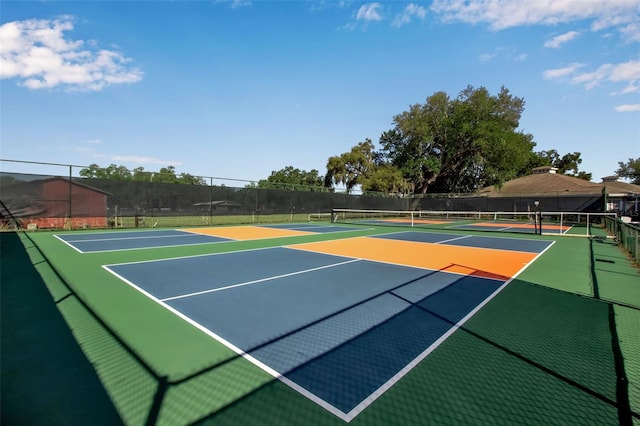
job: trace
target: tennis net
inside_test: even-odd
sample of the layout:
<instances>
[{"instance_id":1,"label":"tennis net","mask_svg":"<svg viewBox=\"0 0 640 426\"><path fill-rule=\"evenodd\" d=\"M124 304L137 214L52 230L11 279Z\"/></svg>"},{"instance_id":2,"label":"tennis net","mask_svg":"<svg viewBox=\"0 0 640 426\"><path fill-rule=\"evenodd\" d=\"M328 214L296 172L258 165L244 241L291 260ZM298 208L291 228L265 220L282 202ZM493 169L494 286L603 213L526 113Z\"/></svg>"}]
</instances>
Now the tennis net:
<instances>
[{"instance_id":1,"label":"tennis net","mask_svg":"<svg viewBox=\"0 0 640 426\"><path fill-rule=\"evenodd\" d=\"M334 208L331 217L332 222L353 224L423 228L468 230L531 234L556 235L592 236L595 228L604 228L605 216L615 216L615 213L554 212L543 212L525 211L521 212L453 211L433 211L417 210L411 211L389 210L367 210Z\"/></svg>"}]
</instances>

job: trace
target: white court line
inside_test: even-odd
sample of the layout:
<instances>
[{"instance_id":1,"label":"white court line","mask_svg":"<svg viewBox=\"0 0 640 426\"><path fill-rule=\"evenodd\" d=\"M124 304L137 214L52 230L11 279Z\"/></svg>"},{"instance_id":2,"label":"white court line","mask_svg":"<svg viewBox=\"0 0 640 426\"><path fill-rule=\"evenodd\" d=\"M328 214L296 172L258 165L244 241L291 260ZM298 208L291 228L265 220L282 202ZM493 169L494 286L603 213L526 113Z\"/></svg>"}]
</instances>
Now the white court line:
<instances>
[{"instance_id":1,"label":"white court line","mask_svg":"<svg viewBox=\"0 0 640 426\"><path fill-rule=\"evenodd\" d=\"M466 235L462 236L445 240L434 242L430 244L440 244L447 243L453 241L459 240L472 237L472 235ZM478 247L481 248L483 247Z\"/></svg>"},{"instance_id":2,"label":"white court line","mask_svg":"<svg viewBox=\"0 0 640 426\"><path fill-rule=\"evenodd\" d=\"M75 246L71 244L57 235L54 235L54 237L65 244L78 252L82 254L86 253Z\"/></svg>"},{"instance_id":3,"label":"white court line","mask_svg":"<svg viewBox=\"0 0 640 426\"><path fill-rule=\"evenodd\" d=\"M87 254L100 253L119 252L135 250L163 249L167 248L190 247L201 245L219 244L223 243L232 242L236 242L237 240L226 239L221 241L213 241L193 243L176 244L155 246L135 247L120 248L104 250L96 250L92 251L82 252Z\"/></svg>"},{"instance_id":4,"label":"white court line","mask_svg":"<svg viewBox=\"0 0 640 426\"><path fill-rule=\"evenodd\" d=\"M144 290L107 267L103 265L103 268L141 293L165 308L185 321L214 339L265 372L288 386L326 410L341 419L346 420L345 413L286 377L266 364L260 361L222 337L183 313Z\"/></svg>"},{"instance_id":5,"label":"white court line","mask_svg":"<svg viewBox=\"0 0 640 426\"><path fill-rule=\"evenodd\" d=\"M554 244L554 242L546 248L525 265L514 275L480 303L464 317L454 325L438 339L386 382L373 392L364 400L350 411L346 415L343 419L349 422L370 405L385 392L401 379L457 330L483 307L503 290L510 283Z\"/></svg>"},{"instance_id":6,"label":"white court line","mask_svg":"<svg viewBox=\"0 0 640 426\"><path fill-rule=\"evenodd\" d=\"M335 267L359 261L362 259L349 259L351 260L332 264L289 273L245 282L218 288L201 291L162 299L159 299L163 302L205 294L212 293L229 289L239 287L255 284L263 282L297 275L315 271Z\"/></svg>"},{"instance_id":7,"label":"white court line","mask_svg":"<svg viewBox=\"0 0 640 426\"><path fill-rule=\"evenodd\" d=\"M464 237L475 237L483 239L506 239L522 241L542 241L537 239L528 238L528 236L533 234L525 233L519 233L522 237L518 236L490 235L485 234L483 235L468 234ZM388 232L369 236L374 237L382 235L391 235L409 233L416 233L434 235L441 235L446 234L441 232L432 232L432 230L425 231L423 230L413 230L409 231ZM454 227L450 227L447 229L454 229ZM453 234L447 234L450 235L455 235Z\"/></svg>"},{"instance_id":8,"label":"white court line","mask_svg":"<svg viewBox=\"0 0 640 426\"><path fill-rule=\"evenodd\" d=\"M356 260L389 265L404 267L402 268L418 269L432 272L436 273L441 272L453 275L457 275L463 277L469 276L470 275L462 272L448 271L445 269L435 269L424 267L412 265L404 264L396 262L385 261L374 259L364 258L360 258ZM286 248L312 253L318 254L331 255L330 253L304 248L297 247L294 245L286 246ZM484 277L480 277L487 280L504 281L500 278ZM359 238L369 238L367 237L356 237ZM342 257L347 257L342 255L338 255ZM426 244L432 244L430 243L423 243Z\"/></svg>"},{"instance_id":9,"label":"white court line","mask_svg":"<svg viewBox=\"0 0 640 426\"><path fill-rule=\"evenodd\" d=\"M359 232L369 230L373 230L376 228L358 228L344 229L335 231L327 232L322 232L314 231L314 229L323 228L329 228L338 229L341 227L329 225L320 226L322 225L313 225L311 226L296 226L284 228L279 228L267 226L262 226L264 227L274 229L281 229L290 230L307 231L313 234L331 234L349 232Z\"/></svg>"},{"instance_id":10,"label":"white court line","mask_svg":"<svg viewBox=\"0 0 640 426\"><path fill-rule=\"evenodd\" d=\"M147 236L133 237L111 238L102 238L90 239L70 240L66 240L70 243L88 242L115 241L123 241L130 240L149 239L168 238L183 237L190 237L200 235L206 235L204 234L196 234L180 231L183 234L177 235L169 235Z\"/></svg>"},{"instance_id":11,"label":"white court line","mask_svg":"<svg viewBox=\"0 0 640 426\"><path fill-rule=\"evenodd\" d=\"M208 253L193 255L187 255L174 257L162 258L146 260L127 262L112 264L104 265L108 267L111 266L127 265L143 263L163 262L177 260L195 258L201 257L214 256L237 253L250 252L250 251L269 250L282 248L286 247L277 246L272 247L266 247L254 248L238 250L227 251L212 253ZM180 247L178 246L169 246L172 247ZM158 248L157 246L152 248Z\"/></svg>"},{"instance_id":12,"label":"white court line","mask_svg":"<svg viewBox=\"0 0 640 426\"><path fill-rule=\"evenodd\" d=\"M121 280L167 309L176 315L230 349L267 373L334 415L346 422L350 422L396 383L399 381L474 315L553 245L556 241L552 241L546 248L532 259L507 281L506 281L438 339L357 405L353 409L346 413L284 376L280 373L199 323L166 303L170 300L190 296L186 295L163 299L159 299L149 293L110 269L106 264L102 267ZM193 295L206 293L240 286L253 284L274 279L359 261L366 259L352 259L347 261L325 266L263 279L251 281L221 288L195 293ZM206 255L197 255L195 256L185 256L181 258L208 256ZM229 254L223 253L208 254L208 255ZM170 259L160 259L156 261L172 260ZM255 249L255 250L272 249L270 248ZM130 262L134 263L146 263L144 262ZM285 247L301 250L293 247ZM239 250L243 251L253 251L251 250Z\"/></svg>"}]
</instances>

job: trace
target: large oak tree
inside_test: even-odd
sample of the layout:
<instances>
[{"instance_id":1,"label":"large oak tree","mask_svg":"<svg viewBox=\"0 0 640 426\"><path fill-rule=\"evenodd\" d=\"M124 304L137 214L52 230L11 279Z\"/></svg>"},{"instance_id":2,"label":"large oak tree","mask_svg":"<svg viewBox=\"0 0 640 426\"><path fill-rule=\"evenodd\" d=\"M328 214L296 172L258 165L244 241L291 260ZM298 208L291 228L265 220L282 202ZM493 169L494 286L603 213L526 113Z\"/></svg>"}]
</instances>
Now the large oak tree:
<instances>
[{"instance_id":1,"label":"large oak tree","mask_svg":"<svg viewBox=\"0 0 640 426\"><path fill-rule=\"evenodd\" d=\"M445 92L438 92L427 98L426 103L412 105L408 110L394 117L394 127L381 135L380 142L382 147L381 154L385 160L400 170L405 178L414 185L414 193L421 194L429 192L469 192L484 186L500 184L517 176L529 161L532 150L535 144L531 135L518 130L520 117L524 109L524 99L512 96L504 86L497 95L493 96L484 87L476 88L469 86L453 100Z\"/></svg>"}]
</instances>

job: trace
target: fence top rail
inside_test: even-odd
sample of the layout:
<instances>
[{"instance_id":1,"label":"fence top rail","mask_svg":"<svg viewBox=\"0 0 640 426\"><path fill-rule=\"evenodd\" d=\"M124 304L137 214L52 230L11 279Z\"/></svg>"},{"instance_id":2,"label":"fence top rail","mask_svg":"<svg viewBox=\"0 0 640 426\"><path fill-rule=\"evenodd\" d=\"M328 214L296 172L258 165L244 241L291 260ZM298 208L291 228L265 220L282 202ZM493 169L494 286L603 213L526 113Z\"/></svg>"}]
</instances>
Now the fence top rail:
<instances>
[{"instance_id":1,"label":"fence top rail","mask_svg":"<svg viewBox=\"0 0 640 426\"><path fill-rule=\"evenodd\" d=\"M606 216L616 217L619 215L614 212L590 212L568 211L539 211L535 210L507 211L473 210L394 210L372 209L366 209L334 208L333 211L338 212L352 212L375 213L400 214L427 214L431 213L440 215L445 214L488 214L509 215L528 214L539 213L549 215L583 215Z\"/></svg>"}]
</instances>

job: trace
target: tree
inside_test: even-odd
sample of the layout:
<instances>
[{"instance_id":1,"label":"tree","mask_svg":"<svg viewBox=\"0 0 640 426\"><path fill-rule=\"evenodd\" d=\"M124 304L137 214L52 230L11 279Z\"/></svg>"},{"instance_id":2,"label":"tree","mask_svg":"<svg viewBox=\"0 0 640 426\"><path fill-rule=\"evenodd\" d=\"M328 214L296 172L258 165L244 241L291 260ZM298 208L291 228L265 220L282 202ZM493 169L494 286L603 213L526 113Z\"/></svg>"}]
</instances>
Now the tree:
<instances>
[{"instance_id":1,"label":"tree","mask_svg":"<svg viewBox=\"0 0 640 426\"><path fill-rule=\"evenodd\" d=\"M427 98L426 103L413 105L406 111L394 117L394 127L380 136L380 143L382 147L381 157L401 171L404 177L413 184L416 193L439 192L469 192L483 186L498 184L515 177L525 166L535 145L532 136L517 130L525 100L512 96L504 86L496 96L491 96L485 88L468 86L453 100L445 92L438 92Z\"/></svg>"},{"instance_id":2,"label":"tree","mask_svg":"<svg viewBox=\"0 0 640 426\"><path fill-rule=\"evenodd\" d=\"M381 192L389 194L408 194L413 191L413 187L403 176L401 171L389 164L384 164L377 166L369 173L361 179L362 191Z\"/></svg>"},{"instance_id":3,"label":"tree","mask_svg":"<svg viewBox=\"0 0 640 426\"><path fill-rule=\"evenodd\" d=\"M84 168L79 172L80 176L88 178L106 179L119 180L128 180L132 179L132 174L127 168L123 166L119 166L115 164L111 164L106 168L101 168L95 163L85 168Z\"/></svg>"},{"instance_id":4,"label":"tree","mask_svg":"<svg viewBox=\"0 0 640 426\"><path fill-rule=\"evenodd\" d=\"M615 172L617 176L621 178L625 178L630 180L632 184L640 185L640 157L635 159L629 158L627 162L618 162L619 167Z\"/></svg>"},{"instance_id":5,"label":"tree","mask_svg":"<svg viewBox=\"0 0 640 426\"><path fill-rule=\"evenodd\" d=\"M147 182L151 182L153 178L153 172L147 171L144 170L144 167L138 167L134 169L133 170L132 178L134 181Z\"/></svg>"},{"instance_id":6,"label":"tree","mask_svg":"<svg viewBox=\"0 0 640 426\"><path fill-rule=\"evenodd\" d=\"M592 174L587 172L579 171L579 166L582 162L581 153L579 152L568 153L561 156L556 149L537 152L532 162L533 167L550 166L558 169L557 173L579 178L585 180L590 181L592 177Z\"/></svg>"},{"instance_id":7,"label":"tree","mask_svg":"<svg viewBox=\"0 0 640 426\"><path fill-rule=\"evenodd\" d=\"M178 183L178 178L175 173L175 167L171 165L170 166L161 168L158 172L153 174L153 178L152 181L156 183Z\"/></svg>"},{"instance_id":8,"label":"tree","mask_svg":"<svg viewBox=\"0 0 640 426\"><path fill-rule=\"evenodd\" d=\"M0 175L0 187L8 186L11 185L19 183L25 181L23 181L12 176L4 175Z\"/></svg>"},{"instance_id":9,"label":"tree","mask_svg":"<svg viewBox=\"0 0 640 426\"><path fill-rule=\"evenodd\" d=\"M277 171L272 171L271 175L265 180L260 180L257 187L264 188L282 187L285 186L292 189L302 189L301 187L307 189L310 187L323 187L323 177L319 175L318 170L314 169L307 171L298 169L291 166L289 166Z\"/></svg>"},{"instance_id":10,"label":"tree","mask_svg":"<svg viewBox=\"0 0 640 426\"><path fill-rule=\"evenodd\" d=\"M101 179L106 178L106 172L98 165L93 163L87 167L80 170L79 175L86 178L96 178Z\"/></svg>"},{"instance_id":11,"label":"tree","mask_svg":"<svg viewBox=\"0 0 640 426\"><path fill-rule=\"evenodd\" d=\"M327 164L327 173L325 177L325 186L332 186L333 183L345 185L347 193L351 192L355 186L361 185L374 170L379 159L379 155L375 152L373 142L368 138L364 141L359 143L348 152L336 157L329 157Z\"/></svg>"},{"instance_id":12,"label":"tree","mask_svg":"<svg viewBox=\"0 0 640 426\"><path fill-rule=\"evenodd\" d=\"M178 183L192 185L207 185L207 184L204 178L196 176L194 176L188 173L187 173L182 172L178 178Z\"/></svg>"},{"instance_id":13,"label":"tree","mask_svg":"<svg viewBox=\"0 0 640 426\"><path fill-rule=\"evenodd\" d=\"M197 177L187 173L182 173L177 177L174 166L163 167L157 172L147 171L142 167L138 167L130 171L125 166L119 165L111 164L106 168L102 168L96 164L92 164L79 172L80 176L87 178L134 181L143 182L168 183L173 183L197 185L207 185L206 181L202 177Z\"/></svg>"}]
</instances>

